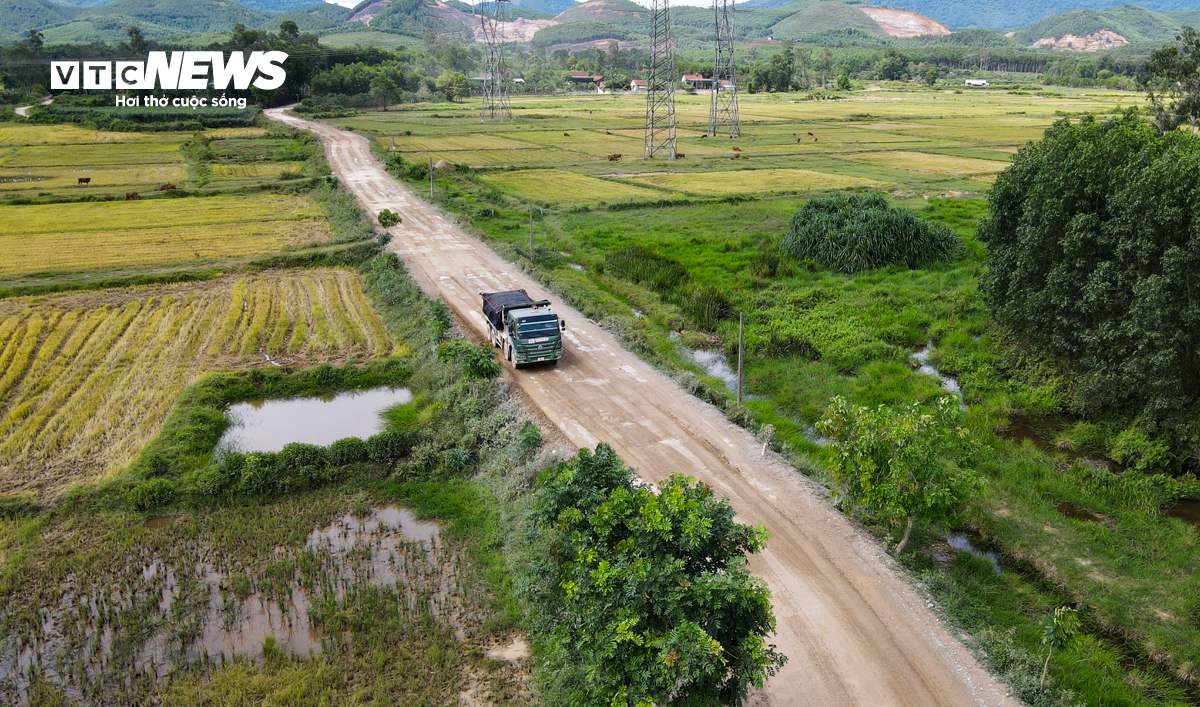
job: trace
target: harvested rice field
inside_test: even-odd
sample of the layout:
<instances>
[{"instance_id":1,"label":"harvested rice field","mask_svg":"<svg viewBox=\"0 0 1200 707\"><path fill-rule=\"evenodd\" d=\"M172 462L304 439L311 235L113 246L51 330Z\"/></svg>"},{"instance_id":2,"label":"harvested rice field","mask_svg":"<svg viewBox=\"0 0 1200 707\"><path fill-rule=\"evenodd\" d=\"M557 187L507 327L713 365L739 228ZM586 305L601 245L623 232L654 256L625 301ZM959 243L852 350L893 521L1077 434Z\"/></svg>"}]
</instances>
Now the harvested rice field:
<instances>
[{"instance_id":1,"label":"harvested rice field","mask_svg":"<svg viewBox=\"0 0 1200 707\"><path fill-rule=\"evenodd\" d=\"M25 492L41 497L55 497L73 483L92 480L122 469L159 428L185 386L207 372L255 367L271 361L298 367L396 354L397 345L366 298L357 274L346 270L323 269L297 272L279 271L203 283L0 300L0 493Z\"/></svg>"},{"instance_id":2,"label":"harvested rice field","mask_svg":"<svg viewBox=\"0 0 1200 707\"><path fill-rule=\"evenodd\" d=\"M600 201L614 201L662 198L669 195L655 190L587 176L561 170L526 170L502 173L486 180L504 190L535 201L555 204L592 203Z\"/></svg>"},{"instance_id":3,"label":"harvested rice field","mask_svg":"<svg viewBox=\"0 0 1200 707\"><path fill-rule=\"evenodd\" d=\"M852 155L852 158L883 166L903 169L920 172L966 175L999 173L1007 167L1009 163L996 160L987 160L918 152L897 151L893 152L877 152Z\"/></svg>"},{"instance_id":4,"label":"harvested rice field","mask_svg":"<svg viewBox=\"0 0 1200 707\"><path fill-rule=\"evenodd\" d=\"M637 176L633 180L661 187L705 195L724 195L748 192L798 192L840 189L852 187L883 186L882 182L865 178L796 169L759 169L749 170L671 174L657 174Z\"/></svg>"}]
</instances>

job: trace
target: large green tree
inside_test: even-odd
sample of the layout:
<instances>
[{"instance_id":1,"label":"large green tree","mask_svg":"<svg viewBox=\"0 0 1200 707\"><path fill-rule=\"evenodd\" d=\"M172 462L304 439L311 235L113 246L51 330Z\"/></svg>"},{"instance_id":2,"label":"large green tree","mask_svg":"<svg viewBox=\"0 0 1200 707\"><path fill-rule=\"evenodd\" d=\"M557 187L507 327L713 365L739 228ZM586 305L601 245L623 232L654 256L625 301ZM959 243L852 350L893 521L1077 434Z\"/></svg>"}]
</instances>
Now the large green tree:
<instances>
[{"instance_id":1,"label":"large green tree","mask_svg":"<svg viewBox=\"0 0 1200 707\"><path fill-rule=\"evenodd\" d=\"M1123 414L1142 412L1148 423L1172 422L1196 444L1200 393L1200 141L1186 133L1161 134L1132 113L1103 123L1088 117L1075 124L1063 119L1050 128L1042 141L1025 146L997 180L989 198L991 210L979 225L979 236L990 253L989 268L980 285L994 315L1026 345L1050 354L1071 373L1067 402L1078 413L1114 410Z\"/></svg>"},{"instance_id":2,"label":"large green tree","mask_svg":"<svg viewBox=\"0 0 1200 707\"><path fill-rule=\"evenodd\" d=\"M544 649L540 674L548 703L634 707L657 705L717 706L742 704L751 686L761 686L786 660L765 639L776 627L767 587L748 572L746 556L765 548L766 530L737 524L729 502L716 498L708 486L678 474L663 482L657 493L634 482L633 475L611 448L601 443L593 454L587 450L542 476L532 519L542 535L537 542L547 556L527 580L527 596L537 605L536 618Z\"/></svg>"},{"instance_id":3,"label":"large green tree","mask_svg":"<svg viewBox=\"0 0 1200 707\"><path fill-rule=\"evenodd\" d=\"M1154 52L1138 74L1138 83L1147 94L1158 128L1164 132L1174 130L1180 125L1189 123L1194 133L1197 119L1200 115L1200 33L1191 27L1184 26L1175 43L1164 46Z\"/></svg>"}]
</instances>

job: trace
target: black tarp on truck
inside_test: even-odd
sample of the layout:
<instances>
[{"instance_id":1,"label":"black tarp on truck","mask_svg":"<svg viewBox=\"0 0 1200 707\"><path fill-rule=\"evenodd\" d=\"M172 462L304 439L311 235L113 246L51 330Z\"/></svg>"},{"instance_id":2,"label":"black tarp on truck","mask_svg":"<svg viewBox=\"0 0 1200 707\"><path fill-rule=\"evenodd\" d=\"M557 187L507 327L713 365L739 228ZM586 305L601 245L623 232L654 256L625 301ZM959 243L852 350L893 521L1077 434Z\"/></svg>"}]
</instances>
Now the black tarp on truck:
<instances>
[{"instance_id":1,"label":"black tarp on truck","mask_svg":"<svg viewBox=\"0 0 1200 707\"><path fill-rule=\"evenodd\" d=\"M531 305L535 302L530 298L525 290L520 290L489 293L481 293L484 314L496 330L503 331L505 327L505 307L511 307L515 305Z\"/></svg>"}]
</instances>

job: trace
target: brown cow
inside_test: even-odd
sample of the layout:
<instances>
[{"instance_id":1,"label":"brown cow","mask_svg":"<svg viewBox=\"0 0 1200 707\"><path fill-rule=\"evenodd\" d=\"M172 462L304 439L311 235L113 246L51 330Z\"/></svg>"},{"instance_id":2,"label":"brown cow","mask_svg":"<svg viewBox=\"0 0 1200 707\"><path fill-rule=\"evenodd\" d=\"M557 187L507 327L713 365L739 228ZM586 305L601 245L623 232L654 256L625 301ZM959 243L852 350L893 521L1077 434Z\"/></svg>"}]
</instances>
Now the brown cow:
<instances>
[{"instance_id":1,"label":"brown cow","mask_svg":"<svg viewBox=\"0 0 1200 707\"><path fill-rule=\"evenodd\" d=\"M610 131L606 129L605 132L606 135L611 135L611 133Z\"/></svg>"},{"instance_id":2,"label":"brown cow","mask_svg":"<svg viewBox=\"0 0 1200 707\"><path fill-rule=\"evenodd\" d=\"M707 139L709 136L706 134L704 134L700 136L700 139Z\"/></svg>"},{"instance_id":3,"label":"brown cow","mask_svg":"<svg viewBox=\"0 0 1200 707\"><path fill-rule=\"evenodd\" d=\"M676 159L681 159L685 158L685 154L683 153L676 153L676 156L675 154Z\"/></svg>"},{"instance_id":4,"label":"brown cow","mask_svg":"<svg viewBox=\"0 0 1200 707\"><path fill-rule=\"evenodd\" d=\"M88 186L92 178L88 177L86 178L78 178L78 182L77 185L84 186Z\"/></svg>"},{"instance_id":5,"label":"brown cow","mask_svg":"<svg viewBox=\"0 0 1200 707\"><path fill-rule=\"evenodd\" d=\"M567 132L565 132L563 133L564 137L569 137L569 133Z\"/></svg>"},{"instance_id":6,"label":"brown cow","mask_svg":"<svg viewBox=\"0 0 1200 707\"><path fill-rule=\"evenodd\" d=\"M735 147L732 148L732 151L736 153L740 153L740 148L735 146Z\"/></svg>"},{"instance_id":7,"label":"brown cow","mask_svg":"<svg viewBox=\"0 0 1200 707\"><path fill-rule=\"evenodd\" d=\"M814 143L818 142L818 138L811 132L807 132L808 136L813 138Z\"/></svg>"},{"instance_id":8,"label":"brown cow","mask_svg":"<svg viewBox=\"0 0 1200 707\"><path fill-rule=\"evenodd\" d=\"M139 196L138 192L130 192L125 195L125 201L134 200L140 200L140 196Z\"/></svg>"},{"instance_id":9,"label":"brown cow","mask_svg":"<svg viewBox=\"0 0 1200 707\"><path fill-rule=\"evenodd\" d=\"M616 154L611 154L607 155L608 161L618 161L622 159L622 154L618 153Z\"/></svg>"},{"instance_id":10,"label":"brown cow","mask_svg":"<svg viewBox=\"0 0 1200 707\"><path fill-rule=\"evenodd\" d=\"M174 190L178 188L175 184L171 183L162 185L159 189L159 191L163 191Z\"/></svg>"}]
</instances>

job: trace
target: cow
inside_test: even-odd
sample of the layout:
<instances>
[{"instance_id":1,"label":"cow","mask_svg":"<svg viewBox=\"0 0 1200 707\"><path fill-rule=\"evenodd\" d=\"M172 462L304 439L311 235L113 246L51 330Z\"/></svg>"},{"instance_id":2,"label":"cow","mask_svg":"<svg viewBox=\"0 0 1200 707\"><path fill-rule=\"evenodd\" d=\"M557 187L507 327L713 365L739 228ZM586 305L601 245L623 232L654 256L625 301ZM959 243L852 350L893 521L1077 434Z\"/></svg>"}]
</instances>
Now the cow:
<instances>
[{"instance_id":1,"label":"cow","mask_svg":"<svg viewBox=\"0 0 1200 707\"><path fill-rule=\"evenodd\" d=\"M138 192L130 192L125 194L125 201L134 200L140 200L140 196L139 196Z\"/></svg>"},{"instance_id":2,"label":"cow","mask_svg":"<svg viewBox=\"0 0 1200 707\"><path fill-rule=\"evenodd\" d=\"M732 148L732 151L736 153L740 153L740 148L735 146L735 147Z\"/></svg>"},{"instance_id":3,"label":"cow","mask_svg":"<svg viewBox=\"0 0 1200 707\"><path fill-rule=\"evenodd\" d=\"M708 134L704 134L700 136L700 139L706 139L708 138Z\"/></svg>"},{"instance_id":4,"label":"cow","mask_svg":"<svg viewBox=\"0 0 1200 707\"><path fill-rule=\"evenodd\" d=\"M610 131L606 129L605 132L606 135L611 135L611 133Z\"/></svg>"},{"instance_id":5,"label":"cow","mask_svg":"<svg viewBox=\"0 0 1200 707\"><path fill-rule=\"evenodd\" d=\"M163 191L174 190L178 188L176 184L170 183L162 185L159 189L159 191Z\"/></svg>"},{"instance_id":6,"label":"cow","mask_svg":"<svg viewBox=\"0 0 1200 707\"><path fill-rule=\"evenodd\" d=\"M565 132L563 133L564 137L569 137L569 133L567 132Z\"/></svg>"},{"instance_id":7,"label":"cow","mask_svg":"<svg viewBox=\"0 0 1200 707\"><path fill-rule=\"evenodd\" d=\"M685 158L685 154L683 153L676 153L676 156L675 154L676 159L681 159Z\"/></svg>"},{"instance_id":8,"label":"cow","mask_svg":"<svg viewBox=\"0 0 1200 707\"><path fill-rule=\"evenodd\" d=\"M91 180L90 176L85 178L78 178L77 186L88 186Z\"/></svg>"},{"instance_id":9,"label":"cow","mask_svg":"<svg viewBox=\"0 0 1200 707\"><path fill-rule=\"evenodd\" d=\"M607 155L608 161L618 161L622 159L622 154L618 153L616 154L611 154Z\"/></svg>"},{"instance_id":10,"label":"cow","mask_svg":"<svg viewBox=\"0 0 1200 707\"><path fill-rule=\"evenodd\" d=\"M813 138L814 143L818 142L818 138L811 132L807 132L808 136Z\"/></svg>"}]
</instances>

